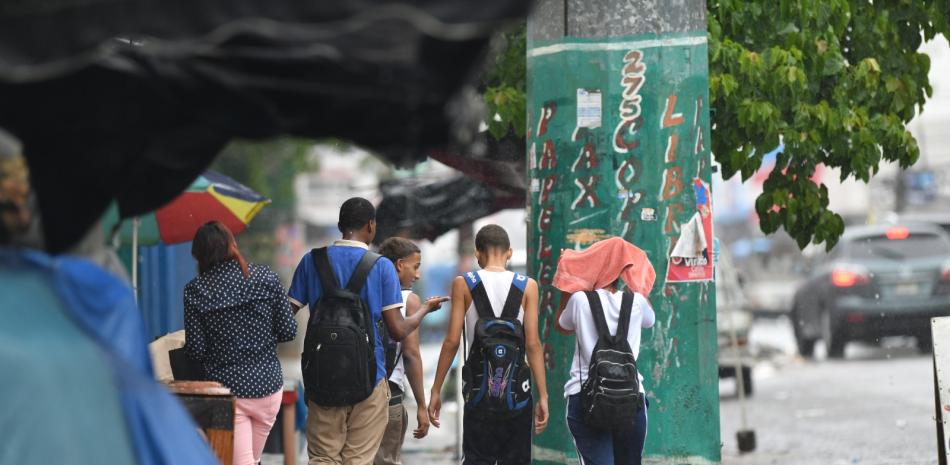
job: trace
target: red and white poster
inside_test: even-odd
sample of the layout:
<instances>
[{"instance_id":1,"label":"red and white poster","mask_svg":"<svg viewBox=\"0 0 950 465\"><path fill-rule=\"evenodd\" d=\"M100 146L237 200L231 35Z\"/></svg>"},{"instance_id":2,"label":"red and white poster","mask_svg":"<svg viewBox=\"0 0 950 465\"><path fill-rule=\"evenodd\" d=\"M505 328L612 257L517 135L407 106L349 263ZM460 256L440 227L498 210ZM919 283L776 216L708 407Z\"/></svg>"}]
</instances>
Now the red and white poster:
<instances>
[{"instance_id":1,"label":"red and white poster","mask_svg":"<svg viewBox=\"0 0 950 465\"><path fill-rule=\"evenodd\" d=\"M668 270L666 279L667 283L678 282L712 281L714 275L712 257L713 249L712 203L708 184L704 183L697 177L693 182L697 211L688 222L680 225L680 235L672 245L670 253Z\"/></svg>"}]
</instances>

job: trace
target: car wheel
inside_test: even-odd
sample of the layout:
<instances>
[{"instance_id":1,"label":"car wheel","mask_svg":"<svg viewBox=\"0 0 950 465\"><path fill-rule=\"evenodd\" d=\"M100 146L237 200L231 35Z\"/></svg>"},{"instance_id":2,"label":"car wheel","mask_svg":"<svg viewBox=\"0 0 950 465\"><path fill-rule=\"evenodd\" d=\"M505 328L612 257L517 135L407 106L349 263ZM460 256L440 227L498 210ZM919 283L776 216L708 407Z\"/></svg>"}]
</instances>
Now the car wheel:
<instances>
[{"instance_id":1,"label":"car wheel","mask_svg":"<svg viewBox=\"0 0 950 465\"><path fill-rule=\"evenodd\" d=\"M743 379L743 391L745 396L751 396L753 392L753 383L751 367L749 366L744 366L741 368Z\"/></svg>"},{"instance_id":2,"label":"car wheel","mask_svg":"<svg viewBox=\"0 0 950 465\"><path fill-rule=\"evenodd\" d=\"M825 345L828 357L834 359L838 359L843 358L846 341L837 325L832 322L830 311L824 311L822 314L822 339Z\"/></svg>"},{"instance_id":3,"label":"car wheel","mask_svg":"<svg viewBox=\"0 0 950 465\"><path fill-rule=\"evenodd\" d=\"M791 313L793 331L798 351L801 356L809 358L813 357L816 339L807 337L803 334L805 332L801 327L802 323L800 321L800 312L795 308Z\"/></svg>"},{"instance_id":4,"label":"car wheel","mask_svg":"<svg viewBox=\"0 0 950 465\"><path fill-rule=\"evenodd\" d=\"M802 337L800 334L796 334L795 337L798 350L799 354L803 357L812 358L814 355L814 349L816 341L815 339L810 339Z\"/></svg>"}]
</instances>

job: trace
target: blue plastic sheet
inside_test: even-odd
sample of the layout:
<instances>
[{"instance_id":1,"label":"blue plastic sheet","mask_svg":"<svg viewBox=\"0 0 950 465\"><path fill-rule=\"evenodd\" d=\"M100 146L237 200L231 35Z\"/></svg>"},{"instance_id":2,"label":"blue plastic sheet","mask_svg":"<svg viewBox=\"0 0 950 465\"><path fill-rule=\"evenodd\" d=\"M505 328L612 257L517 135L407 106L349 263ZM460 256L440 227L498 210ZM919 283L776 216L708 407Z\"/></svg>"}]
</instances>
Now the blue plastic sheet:
<instances>
[{"instance_id":1,"label":"blue plastic sheet","mask_svg":"<svg viewBox=\"0 0 950 465\"><path fill-rule=\"evenodd\" d=\"M0 249L0 271L13 274L31 273L49 286L42 296L48 304L57 303L84 337L83 343L93 342L100 352L100 361L109 377L92 379L96 388L105 392L115 392L135 462L141 465L212 465L218 462L197 432L197 427L177 400L166 390L154 381L144 325L129 288L117 278L88 261L76 258L53 258L42 253ZM29 309L37 300L37 296L11 292L12 301L4 305L3 309L14 308ZM75 422L78 430L80 419L66 411L44 419L50 422ZM62 378L57 380L62 396L70 397L74 379ZM95 418L105 430L114 425L115 418L107 415ZM4 354L0 351L0 364L4 357L16 357L15 350ZM44 356L39 354L37 368L41 371ZM49 293L54 293L58 299L49 299ZM8 285L5 280L0 282L0 288ZM125 463L109 460L101 463ZM113 441L112 445L120 445L121 441ZM8 463L5 455L0 462Z\"/></svg>"}]
</instances>

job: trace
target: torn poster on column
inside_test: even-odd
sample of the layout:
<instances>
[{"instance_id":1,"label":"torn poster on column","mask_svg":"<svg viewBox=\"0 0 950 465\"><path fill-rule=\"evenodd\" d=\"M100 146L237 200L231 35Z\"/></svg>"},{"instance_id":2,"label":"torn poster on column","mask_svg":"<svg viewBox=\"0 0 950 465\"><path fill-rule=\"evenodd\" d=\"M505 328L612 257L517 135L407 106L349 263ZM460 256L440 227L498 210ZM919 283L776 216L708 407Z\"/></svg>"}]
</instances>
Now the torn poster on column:
<instances>
[{"instance_id":1,"label":"torn poster on column","mask_svg":"<svg viewBox=\"0 0 950 465\"><path fill-rule=\"evenodd\" d=\"M688 222L680 226L680 234L673 245L669 259L669 264L666 282L673 282L709 281L713 279L713 266L711 258L713 241L712 226L712 209L708 186L699 179L694 179L693 185L696 201L697 211Z\"/></svg>"}]
</instances>

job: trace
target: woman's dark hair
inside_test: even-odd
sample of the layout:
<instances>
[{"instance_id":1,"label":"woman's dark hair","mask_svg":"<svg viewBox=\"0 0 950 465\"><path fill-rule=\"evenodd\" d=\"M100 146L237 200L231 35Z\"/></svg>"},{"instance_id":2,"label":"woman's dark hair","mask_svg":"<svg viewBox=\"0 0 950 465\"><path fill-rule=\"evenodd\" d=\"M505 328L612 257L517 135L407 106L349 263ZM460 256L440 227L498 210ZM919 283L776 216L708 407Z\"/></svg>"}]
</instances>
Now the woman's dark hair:
<instances>
[{"instance_id":1,"label":"woman's dark hair","mask_svg":"<svg viewBox=\"0 0 950 465\"><path fill-rule=\"evenodd\" d=\"M421 252L418 246L410 240L399 237L390 237L383 242L380 246L379 251L380 254L387 258L395 264L397 260L402 259Z\"/></svg>"},{"instance_id":2,"label":"woman's dark hair","mask_svg":"<svg viewBox=\"0 0 950 465\"><path fill-rule=\"evenodd\" d=\"M341 233L345 233L358 230L362 228L371 221L375 219L376 211L372 203L364 198L358 197L353 197L344 202L340 209L338 227Z\"/></svg>"},{"instance_id":3,"label":"woman's dark hair","mask_svg":"<svg viewBox=\"0 0 950 465\"><path fill-rule=\"evenodd\" d=\"M494 224L490 224L481 228L477 233L475 239L475 246L478 251L482 253L487 253L491 250L507 251L510 247L510 242L509 237L505 229L498 225Z\"/></svg>"},{"instance_id":4,"label":"woman's dark hair","mask_svg":"<svg viewBox=\"0 0 950 465\"><path fill-rule=\"evenodd\" d=\"M219 221L210 221L199 228L193 240L191 253L198 263L199 274L203 273L218 264L230 260L236 260L246 278L250 276L248 264L238 249L234 236L228 227Z\"/></svg>"}]
</instances>

